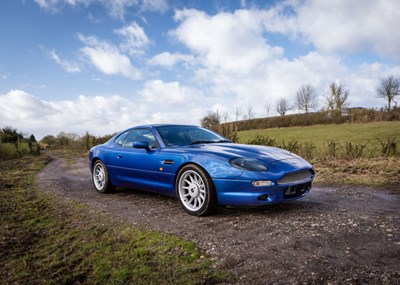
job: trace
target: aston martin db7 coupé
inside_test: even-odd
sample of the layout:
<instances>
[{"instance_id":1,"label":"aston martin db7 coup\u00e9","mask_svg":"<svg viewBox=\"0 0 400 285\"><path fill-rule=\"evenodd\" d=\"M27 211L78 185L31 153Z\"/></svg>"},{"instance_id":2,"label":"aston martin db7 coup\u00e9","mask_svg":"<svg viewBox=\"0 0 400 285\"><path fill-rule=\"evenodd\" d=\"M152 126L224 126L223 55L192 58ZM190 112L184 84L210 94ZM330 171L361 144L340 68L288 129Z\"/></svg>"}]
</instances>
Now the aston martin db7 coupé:
<instances>
[{"instance_id":1,"label":"aston martin db7 coup\u00e9","mask_svg":"<svg viewBox=\"0 0 400 285\"><path fill-rule=\"evenodd\" d=\"M146 125L131 128L116 135L104 144L93 147L90 151L89 155L92 178L96 191L100 193L107 193L117 187L121 187L141 189L171 196L176 196L185 211L193 215L205 215L213 212L218 205L251 207L260 206L297 199L306 195L310 190L315 174L312 166L302 158L285 150L273 147L237 144L230 141L216 133L201 127L184 125Z\"/></svg>"}]
</instances>

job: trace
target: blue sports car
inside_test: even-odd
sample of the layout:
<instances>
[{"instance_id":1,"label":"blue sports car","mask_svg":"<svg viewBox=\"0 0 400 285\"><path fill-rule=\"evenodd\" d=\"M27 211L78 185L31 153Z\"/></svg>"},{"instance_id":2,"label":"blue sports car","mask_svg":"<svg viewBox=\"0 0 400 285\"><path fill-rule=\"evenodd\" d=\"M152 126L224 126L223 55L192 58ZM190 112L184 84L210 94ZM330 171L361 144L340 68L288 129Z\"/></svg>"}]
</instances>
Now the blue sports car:
<instances>
[{"instance_id":1,"label":"blue sports car","mask_svg":"<svg viewBox=\"0 0 400 285\"><path fill-rule=\"evenodd\" d=\"M119 187L137 188L171 196L176 196L185 211L193 215L204 215L212 213L218 205L235 206L263 206L268 204L297 199L306 195L310 190L315 174L312 165L298 156L285 150L273 147L236 144L209 130L197 126L177 125L146 125L128 129L115 136L106 143L92 148L89 155L92 178L96 192L105 193Z\"/></svg>"}]
</instances>

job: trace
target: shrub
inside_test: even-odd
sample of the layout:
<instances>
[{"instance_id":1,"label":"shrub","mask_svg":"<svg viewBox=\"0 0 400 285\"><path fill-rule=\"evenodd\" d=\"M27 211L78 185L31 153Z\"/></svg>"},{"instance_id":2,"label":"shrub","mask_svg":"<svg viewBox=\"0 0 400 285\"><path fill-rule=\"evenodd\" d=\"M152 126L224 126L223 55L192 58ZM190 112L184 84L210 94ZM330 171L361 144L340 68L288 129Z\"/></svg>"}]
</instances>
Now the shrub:
<instances>
[{"instance_id":1,"label":"shrub","mask_svg":"<svg viewBox=\"0 0 400 285\"><path fill-rule=\"evenodd\" d=\"M305 142L302 146L301 150L300 155L307 159L311 159L314 158L314 152L316 151L317 147L311 142Z\"/></svg>"},{"instance_id":2,"label":"shrub","mask_svg":"<svg viewBox=\"0 0 400 285\"><path fill-rule=\"evenodd\" d=\"M301 149L302 149L302 144L297 141L293 139L285 143L285 141L282 141L281 148L282 148L294 153L299 154Z\"/></svg>"},{"instance_id":3,"label":"shrub","mask_svg":"<svg viewBox=\"0 0 400 285\"><path fill-rule=\"evenodd\" d=\"M394 138L387 138L386 141L384 141L376 137L376 139L380 142L381 146L381 155L386 157L390 156L394 156L398 155L397 144L396 139Z\"/></svg>"},{"instance_id":4,"label":"shrub","mask_svg":"<svg viewBox=\"0 0 400 285\"><path fill-rule=\"evenodd\" d=\"M29 143L1 143L0 146L0 159L3 160L22 157L24 155L30 153Z\"/></svg>"},{"instance_id":5,"label":"shrub","mask_svg":"<svg viewBox=\"0 0 400 285\"><path fill-rule=\"evenodd\" d=\"M350 142L346 142L345 145L344 149L345 151L345 156L348 158L358 158L362 157L363 152L366 147L366 144L363 145Z\"/></svg>"},{"instance_id":6,"label":"shrub","mask_svg":"<svg viewBox=\"0 0 400 285\"><path fill-rule=\"evenodd\" d=\"M326 143L327 149L326 155L330 157L336 157L337 155L337 153L340 148L340 146L334 141L329 141Z\"/></svg>"},{"instance_id":7,"label":"shrub","mask_svg":"<svg viewBox=\"0 0 400 285\"><path fill-rule=\"evenodd\" d=\"M265 137L259 134L255 134L257 135L253 138L247 141L246 144L258 145L273 146L277 146L277 144L275 140L267 136L268 137Z\"/></svg>"}]
</instances>

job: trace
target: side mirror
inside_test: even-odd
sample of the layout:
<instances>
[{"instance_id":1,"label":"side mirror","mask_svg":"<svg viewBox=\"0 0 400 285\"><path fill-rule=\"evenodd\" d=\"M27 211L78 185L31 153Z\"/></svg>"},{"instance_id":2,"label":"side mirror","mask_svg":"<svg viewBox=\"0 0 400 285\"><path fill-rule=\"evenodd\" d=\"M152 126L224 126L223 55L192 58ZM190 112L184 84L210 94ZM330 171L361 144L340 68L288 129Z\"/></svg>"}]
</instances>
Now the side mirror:
<instances>
[{"instance_id":1,"label":"side mirror","mask_svg":"<svg viewBox=\"0 0 400 285\"><path fill-rule=\"evenodd\" d=\"M133 144L133 148L144 149L148 150L146 151L150 151L150 149L149 142L143 141L141 142L134 142Z\"/></svg>"}]
</instances>

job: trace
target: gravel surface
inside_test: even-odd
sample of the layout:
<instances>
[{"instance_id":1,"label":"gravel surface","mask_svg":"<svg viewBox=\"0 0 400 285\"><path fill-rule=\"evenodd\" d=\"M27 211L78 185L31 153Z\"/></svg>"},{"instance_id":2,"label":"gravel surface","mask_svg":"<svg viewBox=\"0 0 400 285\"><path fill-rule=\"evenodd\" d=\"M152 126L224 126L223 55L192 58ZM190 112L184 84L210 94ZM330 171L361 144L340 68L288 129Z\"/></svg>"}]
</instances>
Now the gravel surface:
<instances>
[{"instance_id":1,"label":"gravel surface","mask_svg":"<svg viewBox=\"0 0 400 285\"><path fill-rule=\"evenodd\" d=\"M228 208L220 208L216 215L205 217L194 217L185 213L176 199L132 189L117 189L114 193L101 195L96 193L92 185L87 159L82 157L68 158L57 157L38 174L38 182L43 190L56 193L63 198L75 200L85 203L95 211L103 212L115 218L132 224L175 234L189 240L195 241L199 247L212 256L218 267L228 270L237 276L233 283L240 284L400 284L400 188L389 190L364 187L314 187L308 196L294 202L275 205L260 209Z\"/></svg>"}]
</instances>

